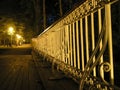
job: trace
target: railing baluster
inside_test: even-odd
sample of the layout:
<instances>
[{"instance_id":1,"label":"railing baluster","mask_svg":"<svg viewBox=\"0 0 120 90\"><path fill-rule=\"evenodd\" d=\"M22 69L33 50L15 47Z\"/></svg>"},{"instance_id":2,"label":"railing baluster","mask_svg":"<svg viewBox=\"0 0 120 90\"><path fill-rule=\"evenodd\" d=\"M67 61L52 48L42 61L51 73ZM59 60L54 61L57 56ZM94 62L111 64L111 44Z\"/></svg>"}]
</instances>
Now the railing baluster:
<instances>
[{"instance_id":1,"label":"railing baluster","mask_svg":"<svg viewBox=\"0 0 120 90\"><path fill-rule=\"evenodd\" d=\"M91 29L92 41L92 52L95 48L95 37L94 34L95 36L94 29L94 15L95 14L91 13ZM94 68L93 73L94 76L96 76L96 68ZM95 61L95 57L94 55L93 62L94 64Z\"/></svg>"},{"instance_id":2,"label":"railing baluster","mask_svg":"<svg viewBox=\"0 0 120 90\"><path fill-rule=\"evenodd\" d=\"M62 57L63 62L65 62L65 48L64 41L65 43L64 39L65 40L64 36L65 38L64 33L64 28L61 29L62 39L62 55L63 59Z\"/></svg>"},{"instance_id":3,"label":"railing baluster","mask_svg":"<svg viewBox=\"0 0 120 90\"><path fill-rule=\"evenodd\" d=\"M58 36L58 51L59 49L58 54L58 59L62 60L61 59L61 43L60 40L61 40L60 36L61 38L60 33L60 29L58 32L57 38Z\"/></svg>"},{"instance_id":4,"label":"railing baluster","mask_svg":"<svg viewBox=\"0 0 120 90\"><path fill-rule=\"evenodd\" d=\"M69 55L70 49L68 48L70 48L69 44L70 46L69 35L69 25L66 25L66 29L67 37L66 35L67 43L67 51L68 63L70 66L70 53Z\"/></svg>"},{"instance_id":5,"label":"railing baluster","mask_svg":"<svg viewBox=\"0 0 120 90\"><path fill-rule=\"evenodd\" d=\"M102 26L102 22L101 13L101 9L98 9L98 23L99 29L98 27L99 30L99 34L101 32ZM102 76L100 77L104 78L104 72L102 68L100 72ZM103 54L100 59L100 63L103 63ZM101 39L100 46L100 51L102 48L102 41ZM103 67L104 66L100 67L103 68Z\"/></svg>"},{"instance_id":6,"label":"railing baluster","mask_svg":"<svg viewBox=\"0 0 120 90\"><path fill-rule=\"evenodd\" d=\"M58 47L58 31L54 32L55 45L54 49L55 47L55 53L56 55L55 56L57 60L59 55L58 53L59 51L57 47Z\"/></svg>"},{"instance_id":7,"label":"railing baluster","mask_svg":"<svg viewBox=\"0 0 120 90\"><path fill-rule=\"evenodd\" d=\"M63 38L62 35L63 37L62 33L63 35L62 30L60 30L60 46L61 58L60 60L63 61L63 45L62 38Z\"/></svg>"},{"instance_id":8,"label":"railing baluster","mask_svg":"<svg viewBox=\"0 0 120 90\"><path fill-rule=\"evenodd\" d=\"M69 50L69 34L68 29L68 25L65 25L65 39L66 37L65 41L66 51L66 59L68 60L66 60L68 65L70 65Z\"/></svg>"},{"instance_id":9,"label":"railing baluster","mask_svg":"<svg viewBox=\"0 0 120 90\"><path fill-rule=\"evenodd\" d=\"M72 53L73 55L72 49L73 51L72 46L72 28L70 23L70 52L71 62L71 66L73 66L73 60L72 62L73 56Z\"/></svg>"},{"instance_id":10,"label":"railing baluster","mask_svg":"<svg viewBox=\"0 0 120 90\"><path fill-rule=\"evenodd\" d=\"M54 56L54 41L53 32L52 35L52 39L51 43L52 41L51 45L52 43L51 52L52 50L51 55Z\"/></svg>"},{"instance_id":11,"label":"railing baluster","mask_svg":"<svg viewBox=\"0 0 120 90\"><path fill-rule=\"evenodd\" d=\"M84 72L84 49L83 36L83 21L81 17L80 22L80 31L81 43L81 54L82 60L81 58L82 64L82 69Z\"/></svg>"},{"instance_id":12,"label":"railing baluster","mask_svg":"<svg viewBox=\"0 0 120 90\"><path fill-rule=\"evenodd\" d=\"M85 16L85 37L86 49L86 59L87 63L89 59L89 48L88 35L88 18L89 17Z\"/></svg>"},{"instance_id":13,"label":"railing baluster","mask_svg":"<svg viewBox=\"0 0 120 90\"><path fill-rule=\"evenodd\" d=\"M76 39L77 43L77 57L78 69L80 69L80 51L79 38L80 40L79 35L80 35L79 32L78 21L76 21L76 37L77 41Z\"/></svg>"},{"instance_id":14,"label":"railing baluster","mask_svg":"<svg viewBox=\"0 0 120 90\"><path fill-rule=\"evenodd\" d=\"M65 61L64 59L65 63L67 63L66 52L67 54L66 49L66 31L65 30L66 28L64 26L63 30L64 36L63 35L64 45L64 57Z\"/></svg>"},{"instance_id":15,"label":"railing baluster","mask_svg":"<svg viewBox=\"0 0 120 90\"><path fill-rule=\"evenodd\" d=\"M68 47L69 51L68 53L69 55L69 62L71 66L71 40L70 36L71 36L70 28L70 24L68 25L68 29L69 41L69 49Z\"/></svg>"},{"instance_id":16,"label":"railing baluster","mask_svg":"<svg viewBox=\"0 0 120 90\"><path fill-rule=\"evenodd\" d=\"M75 40L75 23L73 22L72 26L73 24L73 51L74 63L74 67L76 67L76 47L75 43L76 45Z\"/></svg>"}]
</instances>

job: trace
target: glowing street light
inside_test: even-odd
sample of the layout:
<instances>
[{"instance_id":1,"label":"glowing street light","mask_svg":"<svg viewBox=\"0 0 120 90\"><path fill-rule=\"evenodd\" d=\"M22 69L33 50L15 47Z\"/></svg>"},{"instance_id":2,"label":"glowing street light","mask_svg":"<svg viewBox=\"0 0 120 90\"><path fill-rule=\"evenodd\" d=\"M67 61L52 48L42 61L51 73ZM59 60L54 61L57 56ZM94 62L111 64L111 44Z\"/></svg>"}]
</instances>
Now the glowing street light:
<instances>
[{"instance_id":1,"label":"glowing street light","mask_svg":"<svg viewBox=\"0 0 120 90\"><path fill-rule=\"evenodd\" d=\"M9 27L8 30L8 35L10 35L11 37L11 44L12 46L12 34L13 36L15 32L13 27Z\"/></svg>"},{"instance_id":2,"label":"glowing street light","mask_svg":"<svg viewBox=\"0 0 120 90\"><path fill-rule=\"evenodd\" d=\"M13 35L14 33L15 32L13 27L9 27L8 29L8 33L9 35Z\"/></svg>"}]
</instances>

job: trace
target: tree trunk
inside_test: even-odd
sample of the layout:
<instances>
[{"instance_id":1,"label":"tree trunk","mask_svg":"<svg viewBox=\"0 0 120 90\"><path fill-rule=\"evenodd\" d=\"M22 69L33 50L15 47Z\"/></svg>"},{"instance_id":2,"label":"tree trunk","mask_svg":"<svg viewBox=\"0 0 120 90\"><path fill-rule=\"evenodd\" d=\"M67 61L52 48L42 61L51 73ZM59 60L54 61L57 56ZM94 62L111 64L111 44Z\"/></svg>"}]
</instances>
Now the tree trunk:
<instances>
[{"instance_id":1,"label":"tree trunk","mask_svg":"<svg viewBox=\"0 0 120 90\"><path fill-rule=\"evenodd\" d=\"M61 18L63 14L62 7L62 2L63 1L59 0L59 6L60 12L60 16Z\"/></svg>"},{"instance_id":2,"label":"tree trunk","mask_svg":"<svg viewBox=\"0 0 120 90\"><path fill-rule=\"evenodd\" d=\"M39 23L40 11L39 0L32 0L34 4L35 14L35 30L38 35L39 32Z\"/></svg>"},{"instance_id":3,"label":"tree trunk","mask_svg":"<svg viewBox=\"0 0 120 90\"><path fill-rule=\"evenodd\" d=\"M43 0L43 21L44 19L43 25L45 31L46 28L46 11L45 0Z\"/></svg>"}]
</instances>

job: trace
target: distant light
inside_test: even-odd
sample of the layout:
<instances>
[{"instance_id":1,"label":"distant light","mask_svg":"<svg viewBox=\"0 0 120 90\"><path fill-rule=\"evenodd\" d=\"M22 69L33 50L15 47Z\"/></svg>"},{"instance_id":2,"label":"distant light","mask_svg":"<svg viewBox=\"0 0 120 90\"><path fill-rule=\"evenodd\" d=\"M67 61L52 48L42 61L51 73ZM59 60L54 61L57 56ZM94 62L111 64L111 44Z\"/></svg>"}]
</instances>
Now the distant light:
<instances>
[{"instance_id":1,"label":"distant light","mask_svg":"<svg viewBox=\"0 0 120 90\"><path fill-rule=\"evenodd\" d=\"M10 32L12 32L14 30L13 27L9 27Z\"/></svg>"},{"instance_id":2,"label":"distant light","mask_svg":"<svg viewBox=\"0 0 120 90\"><path fill-rule=\"evenodd\" d=\"M13 27L9 27L8 29L8 33L9 35L13 35L14 33L15 32Z\"/></svg>"},{"instance_id":3,"label":"distant light","mask_svg":"<svg viewBox=\"0 0 120 90\"><path fill-rule=\"evenodd\" d=\"M20 36L22 35L16 34L16 35L17 39L23 38Z\"/></svg>"}]
</instances>

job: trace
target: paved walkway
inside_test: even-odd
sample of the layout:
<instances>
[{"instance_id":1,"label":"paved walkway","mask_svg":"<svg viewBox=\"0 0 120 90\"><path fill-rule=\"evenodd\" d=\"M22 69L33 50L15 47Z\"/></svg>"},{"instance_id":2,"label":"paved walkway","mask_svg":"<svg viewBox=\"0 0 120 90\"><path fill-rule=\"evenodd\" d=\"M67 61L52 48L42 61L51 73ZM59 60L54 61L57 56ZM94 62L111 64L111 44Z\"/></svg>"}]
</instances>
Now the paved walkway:
<instances>
[{"instance_id":1,"label":"paved walkway","mask_svg":"<svg viewBox=\"0 0 120 90\"><path fill-rule=\"evenodd\" d=\"M0 56L0 90L44 90L44 88L42 84L42 83L38 83L38 79L39 81L40 82L40 78L37 71L36 72L36 68L33 61L32 60L31 55L3 55L5 56Z\"/></svg>"},{"instance_id":2,"label":"paved walkway","mask_svg":"<svg viewBox=\"0 0 120 90\"><path fill-rule=\"evenodd\" d=\"M49 80L52 75L53 77L53 75L50 64L46 62L42 62L42 60L41 58L37 59L33 59L33 58L30 52L31 49L29 48L30 49L29 51L27 46L27 49L23 47L22 47L20 48L12 48L8 49L4 48L5 49L0 49L0 90L79 90L78 87L78 85L71 79L64 77L62 79L54 80Z\"/></svg>"}]
</instances>

